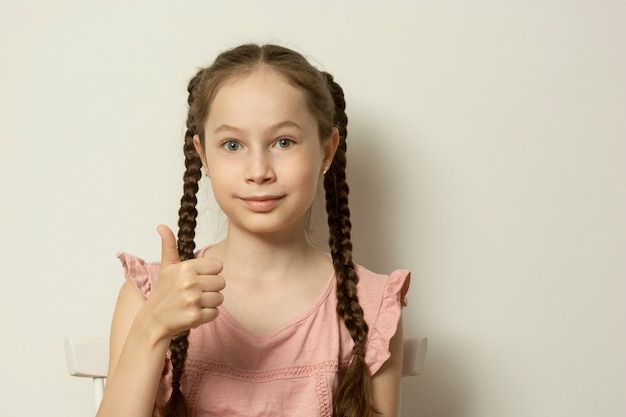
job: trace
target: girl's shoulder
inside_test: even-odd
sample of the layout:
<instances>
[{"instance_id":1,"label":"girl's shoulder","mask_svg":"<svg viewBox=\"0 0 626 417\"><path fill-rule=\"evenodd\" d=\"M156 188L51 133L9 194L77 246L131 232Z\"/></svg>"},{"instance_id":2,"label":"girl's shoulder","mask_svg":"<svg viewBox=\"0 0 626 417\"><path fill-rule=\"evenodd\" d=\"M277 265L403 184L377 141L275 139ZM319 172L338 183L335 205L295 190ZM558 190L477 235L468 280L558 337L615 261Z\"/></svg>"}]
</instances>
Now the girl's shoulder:
<instances>
[{"instance_id":1,"label":"girl's shoulder","mask_svg":"<svg viewBox=\"0 0 626 417\"><path fill-rule=\"evenodd\" d=\"M362 266L357 264L356 271L359 278L358 289L359 300L363 303L371 299L374 303L382 298L394 298L402 308L407 305L406 297L410 286L411 274L409 270L403 269L399 269L395 270L389 274L382 274L374 272Z\"/></svg>"},{"instance_id":2,"label":"girl's shoulder","mask_svg":"<svg viewBox=\"0 0 626 417\"><path fill-rule=\"evenodd\" d=\"M127 280L131 281L146 298L152 291L157 282L160 269L160 262L147 262L143 259L135 255L124 252L121 252L116 255L121 262L124 271L124 275Z\"/></svg>"},{"instance_id":3,"label":"girl's shoulder","mask_svg":"<svg viewBox=\"0 0 626 417\"><path fill-rule=\"evenodd\" d=\"M407 294L409 289L411 276L410 271L403 269L395 270L388 275L376 273L358 265L356 271L359 277L358 290L359 303L363 309L365 321L368 323L369 329L366 349L365 360L372 374L375 374L382 365L390 356L390 342L397 330L402 313L402 308L407 305Z\"/></svg>"}]
</instances>

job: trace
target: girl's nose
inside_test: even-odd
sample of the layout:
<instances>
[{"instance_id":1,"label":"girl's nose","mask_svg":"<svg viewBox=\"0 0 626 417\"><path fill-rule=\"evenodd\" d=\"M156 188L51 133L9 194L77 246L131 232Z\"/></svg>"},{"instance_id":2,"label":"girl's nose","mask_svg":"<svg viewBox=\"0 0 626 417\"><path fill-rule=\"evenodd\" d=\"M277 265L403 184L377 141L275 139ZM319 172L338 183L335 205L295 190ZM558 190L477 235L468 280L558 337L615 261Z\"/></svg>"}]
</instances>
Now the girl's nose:
<instances>
[{"instance_id":1,"label":"girl's nose","mask_svg":"<svg viewBox=\"0 0 626 417\"><path fill-rule=\"evenodd\" d=\"M272 165L270 155L264 150L251 153L248 159L246 174L246 181L262 184L263 183L272 182L275 178L275 174Z\"/></svg>"}]
</instances>

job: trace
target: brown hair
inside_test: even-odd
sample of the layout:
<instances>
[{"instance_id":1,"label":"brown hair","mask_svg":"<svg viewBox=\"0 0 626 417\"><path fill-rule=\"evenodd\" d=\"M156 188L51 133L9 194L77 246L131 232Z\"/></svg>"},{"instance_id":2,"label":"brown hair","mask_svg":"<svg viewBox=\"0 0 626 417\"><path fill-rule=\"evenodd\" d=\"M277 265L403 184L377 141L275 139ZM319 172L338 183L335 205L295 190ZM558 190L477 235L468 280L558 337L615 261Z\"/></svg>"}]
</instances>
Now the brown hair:
<instances>
[{"instance_id":1,"label":"brown hair","mask_svg":"<svg viewBox=\"0 0 626 417\"><path fill-rule=\"evenodd\" d=\"M333 395L333 417L373 417L377 412L373 409L371 390L371 378L364 359L364 352L368 329L357 295L358 278L352 259L351 226L348 199L349 189L346 180L346 148L347 120L343 90L328 73L318 71L300 54L284 47L273 45L258 46L250 44L237 47L220 54L211 66L200 70L188 84L188 100L189 108L184 146L185 161L184 188L179 214L178 249L181 260L194 258L198 183L201 177L201 160L193 145L193 135L198 135L204 147L204 125L213 99L219 88L224 82L249 73L264 65L270 67L305 94L309 110L318 121L319 135L322 140L329 139L335 126L339 130L340 141L332 163L324 178L329 230L329 245L337 281L336 294L338 302L337 313L343 320L354 342L353 357L347 369L341 370L339 384ZM186 331L175 336L170 345L173 372L172 395L162 410L164 417L181 417L189 415L180 387L180 380L184 365L188 344Z\"/></svg>"}]
</instances>

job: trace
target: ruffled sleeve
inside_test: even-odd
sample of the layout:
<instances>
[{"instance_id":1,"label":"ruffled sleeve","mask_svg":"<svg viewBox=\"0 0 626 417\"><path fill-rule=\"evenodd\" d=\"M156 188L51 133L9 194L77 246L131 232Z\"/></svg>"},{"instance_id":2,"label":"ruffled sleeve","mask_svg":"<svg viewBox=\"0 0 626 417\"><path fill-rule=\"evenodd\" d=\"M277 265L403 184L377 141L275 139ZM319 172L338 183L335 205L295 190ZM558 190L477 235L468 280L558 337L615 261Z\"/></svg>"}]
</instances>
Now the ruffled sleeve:
<instances>
[{"instance_id":1,"label":"ruffled sleeve","mask_svg":"<svg viewBox=\"0 0 626 417\"><path fill-rule=\"evenodd\" d=\"M151 292L158 279L161 264L154 262L149 263L138 257L121 251L117 256L120 260L124 270L125 278L132 281L138 290L147 298Z\"/></svg>"},{"instance_id":2,"label":"ruffled sleeve","mask_svg":"<svg viewBox=\"0 0 626 417\"><path fill-rule=\"evenodd\" d=\"M381 275L377 276L376 285L370 281L370 285L364 284L374 288L383 285L382 291L374 298L372 293L364 288L364 295L367 299L362 305L365 310L365 317L370 326L369 339L366 349L365 360L373 376L391 355L389 348L391 339L396 333L402 310L407 304L406 296L410 286L410 272L406 270L396 270L388 276L383 276L387 281L381 284ZM362 289L358 288L360 294Z\"/></svg>"}]
</instances>

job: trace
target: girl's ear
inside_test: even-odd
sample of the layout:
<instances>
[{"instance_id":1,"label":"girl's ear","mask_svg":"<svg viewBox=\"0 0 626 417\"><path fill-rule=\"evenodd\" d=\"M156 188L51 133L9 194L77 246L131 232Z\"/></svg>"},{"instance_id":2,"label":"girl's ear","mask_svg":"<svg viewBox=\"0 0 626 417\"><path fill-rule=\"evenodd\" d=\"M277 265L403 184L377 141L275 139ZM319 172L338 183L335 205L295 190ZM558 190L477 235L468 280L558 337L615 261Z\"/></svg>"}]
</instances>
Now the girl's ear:
<instances>
[{"instance_id":1,"label":"girl's ear","mask_svg":"<svg viewBox=\"0 0 626 417\"><path fill-rule=\"evenodd\" d=\"M194 135L193 140L194 146L197 153L200 157L204 168L207 175L208 175L208 167L206 162L206 158L200 139L198 135Z\"/></svg>"},{"instance_id":2,"label":"girl's ear","mask_svg":"<svg viewBox=\"0 0 626 417\"><path fill-rule=\"evenodd\" d=\"M339 132L335 126L332 131L330 138L325 142L324 147L324 159L322 168L326 170L331 164L340 141Z\"/></svg>"}]
</instances>

